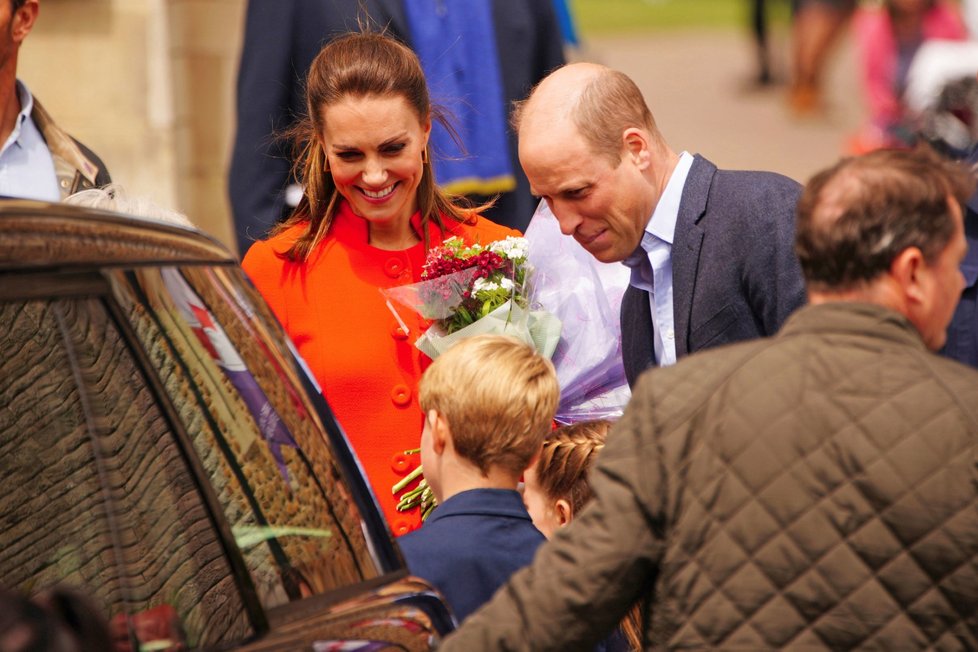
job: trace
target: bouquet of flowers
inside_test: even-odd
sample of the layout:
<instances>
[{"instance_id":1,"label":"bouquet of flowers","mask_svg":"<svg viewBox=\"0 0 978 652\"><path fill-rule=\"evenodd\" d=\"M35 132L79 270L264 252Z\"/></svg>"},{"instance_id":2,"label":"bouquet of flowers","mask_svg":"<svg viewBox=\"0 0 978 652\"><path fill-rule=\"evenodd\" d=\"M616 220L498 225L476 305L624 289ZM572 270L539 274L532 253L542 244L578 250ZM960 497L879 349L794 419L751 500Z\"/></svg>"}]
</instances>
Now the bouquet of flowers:
<instances>
[{"instance_id":1,"label":"bouquet of flowers","mask_svg":"<svg viewBox=\"0 0 978 652\"><path fill-rule=\"evenodd\" d=\"M481 333L499 333L511 335L533 346L543 355L551 357L559 340L561 324L555 315L535 308L531 301L530 280L532 269L528 262L529 245L524 238L510 237L484 246L479 244L468 245L456 236L429 251L423 270L421 282L382 291L395 315L400 318L391 304L391 300L418 311L422 317L432 322L432 326L417 340L416 346L431 358L435 358L459 340Z\"/></svg>"},{"instance_id":2,"label":"bouquet of flowers","mask_svg":"<svg viewBox=\"0 0 978 652\"><path fill-rule=\"evenodd\" d=\"M532 266L528 263L529 245L524 238L511 237L485 245L470 245L453 236L429 251L422 273L422 282L381 291L396 319L404 325L392 301L416 311L432 324L416 341L416 347L433 359L461 339L484 333L498 333L513 336L531 345L544 356L551 357L560 339L561 321L551 313L538 309L531 297ZM434 497L419 467L392 487L393 495L401 494L397 509L402 512L420 506L424 520L435 506ZM411 490L406 489L419 477L421 482ZM403 454L417 454L418 449Z\"/></svg>"}]
</instances>

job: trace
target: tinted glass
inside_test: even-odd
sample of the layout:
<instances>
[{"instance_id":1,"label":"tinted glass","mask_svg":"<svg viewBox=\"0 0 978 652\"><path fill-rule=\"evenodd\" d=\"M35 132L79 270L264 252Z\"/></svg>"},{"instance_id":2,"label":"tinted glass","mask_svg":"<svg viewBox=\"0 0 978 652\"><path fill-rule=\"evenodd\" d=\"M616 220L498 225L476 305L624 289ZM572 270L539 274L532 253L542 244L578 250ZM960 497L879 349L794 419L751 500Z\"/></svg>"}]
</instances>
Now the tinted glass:
<instances>
[{"instance_id":1,"label":"tinted glass","mask_svg":"<svg viewBox=\"0 0 978 652\"><path fill-rule=\"evenodd\" d=\"M65 300L0 303L0 503L3 544L0 548L0 582L28 593L54 585L70 585L93 597L123 638L130 634L143 649L165 649L181 638L193 646L243 639L251 633L237 588L212 523L169 425L100 299Z\"/></svg>"},{"instance_id":2,"label":"tinted glass","mask_svg":"<svg viewBox=\"0 0 978 652\"><path fill-rule=\"evenodd\" d=\"M302 391L292 360L266 310L242 283L240 272L233 268L189 267L113 272L110 278L117 298L156 369L221 503L264 606L270 607L353 584L378 575L378 565L367 544L363 524L331 453L321 422Z\"/></svg>"}]
</instances>

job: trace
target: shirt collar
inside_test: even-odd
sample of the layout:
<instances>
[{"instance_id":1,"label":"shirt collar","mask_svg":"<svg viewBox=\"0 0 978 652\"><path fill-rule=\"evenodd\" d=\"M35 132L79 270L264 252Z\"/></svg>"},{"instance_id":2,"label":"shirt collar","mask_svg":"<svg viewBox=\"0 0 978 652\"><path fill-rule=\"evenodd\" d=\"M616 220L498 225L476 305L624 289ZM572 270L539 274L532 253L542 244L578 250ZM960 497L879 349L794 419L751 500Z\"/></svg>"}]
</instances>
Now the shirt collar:
<instances>
[{"instance_id":1,"label":"shirt collar","mask_svg":"<svg viewBox=\"0 0 978 652\"><path fill-rule=\"evenodd\" d=\"M16 120L13 130L8 138L7 146L12 143L21 148L20 138L22 133L22 126L32 113L34 101L32 95L25 85L20 80L16 80L16 87L21 108Z\"/></svg>"},{"instance_id":2,"label":"shirt collar","mask_svg":"<svg viewBox=\"0 0 978 652\"><path fill-rule=\"evenodd\" d=\"M658 201L646 228L639 245L633 253L622 262L627 266L635 269L646 259L654 241L659 240L672 244L684 187L694 159L688 152L683 151Z\"/></svg>"}]
</instances>

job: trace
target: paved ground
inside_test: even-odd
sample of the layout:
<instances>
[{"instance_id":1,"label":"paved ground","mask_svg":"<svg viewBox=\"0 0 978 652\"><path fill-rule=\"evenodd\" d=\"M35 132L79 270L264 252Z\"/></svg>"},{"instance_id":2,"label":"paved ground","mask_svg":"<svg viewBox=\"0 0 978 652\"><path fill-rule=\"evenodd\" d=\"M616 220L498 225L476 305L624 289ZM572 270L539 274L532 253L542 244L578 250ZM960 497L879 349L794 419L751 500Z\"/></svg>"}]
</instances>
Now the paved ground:
<instances>
[{"instance_id":1,"label":"paved ground","mask_svg":"<svg viewBox=\"0 0 978 652\"><path fill-rule=\"evenodd\" d=\"M853 53L847 38L841 43L827 72L827 112L823 117L800 120L789 115L784 102L784 85L760 91L745 91L745 83L754 68L748 35L733 31L698 31L619 37L590 38L584 56L626 72L639 84L666 138L674 148L703 154L720 166L733 169L766 169L778 171L803 182L813 173L833 162L843 153L845 138L857 129L862 115L862 106L854 68ZM775 49L783 65L787 63L787 45L782 36Z\"/></svg>"}]
</instances>

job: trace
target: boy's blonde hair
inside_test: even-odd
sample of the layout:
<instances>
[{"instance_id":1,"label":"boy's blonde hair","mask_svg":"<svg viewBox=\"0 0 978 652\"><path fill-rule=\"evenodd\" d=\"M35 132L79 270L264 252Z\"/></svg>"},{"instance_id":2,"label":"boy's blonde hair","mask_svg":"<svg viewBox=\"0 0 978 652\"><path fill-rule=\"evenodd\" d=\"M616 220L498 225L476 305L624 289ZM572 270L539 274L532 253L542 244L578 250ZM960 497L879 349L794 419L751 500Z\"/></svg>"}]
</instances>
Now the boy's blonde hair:
<instances>
[{"instance_id":1,"label":"boy's blonde hair","mask_svg":"<svg viewBox=\"0 0 978 652\"><path fill-rule=\"evenodd\" d=\"M550 430L559 399L559 387L553 364L529 346L509 336L495 335L480 335L462 340L436 359L423 375L419 387L419 399L423 412L435 410L445 418L451 431L454 448L460 456L476 465L484 475L493 464L518 475L527 468Z\"/></svg>"}]
</instances>

